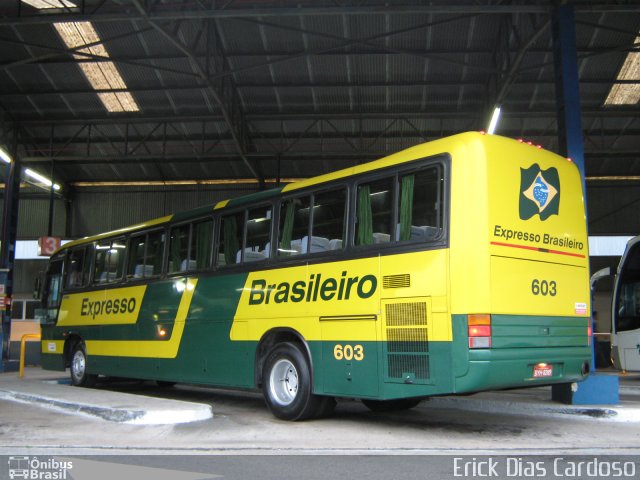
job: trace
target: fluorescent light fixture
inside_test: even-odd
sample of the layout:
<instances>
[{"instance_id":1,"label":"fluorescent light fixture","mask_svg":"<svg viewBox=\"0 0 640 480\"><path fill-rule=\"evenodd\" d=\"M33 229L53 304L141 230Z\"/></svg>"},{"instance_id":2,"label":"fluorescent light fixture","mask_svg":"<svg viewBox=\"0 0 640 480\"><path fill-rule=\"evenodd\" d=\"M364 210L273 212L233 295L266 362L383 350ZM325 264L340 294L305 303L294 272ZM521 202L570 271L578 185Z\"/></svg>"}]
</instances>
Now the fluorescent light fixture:
<instances>
[{"instance_id":1,"label":"fluorescent light fixture","mask_svg":"<svg viewBox=\"0 0 640 480\"><path fill-rule=\"evenodd\" d=\"M127 90L127 86L114 63L110 61L86 62L81 61L84 57L80 55L73 55L79 61L79 65L90 84L97 92L98 96L109 112L130 112L139 111L139 107L130 92L110 92L110 90ZM75 49L80 53L85 53L109 59L109 55L103 44L101 39L90 22L62 22L53 25L68 48ZM85 48L78 48L88 44L96 44Z\"/></svg>"},{"instance_id":2,"label":"fluorescent light fixture","mask_svg":"<svg viewBox=\"0 0 640 480\"><path fill-rule=\"evenodd\" d=\"M0 160L1 160L9 165L12 161L11 157L9 155L4 149L0 148Z\"/></svg>"},{"instance_id":3,"label":"fluorescent light fixture","mask_svg":"<svg viewBox=\"0 0 640 480\"><path fill-rule=\"evenodd\" d=\"M52 181L34 171L30 169L26 168L24 171L25 175L26 175L50 188L52 185ZM9 155L4 149L0 148L0 160L8 164L12 163L12 159ZM60 190L61 187L57 184L53 184L53 190Z\"/></svg>"},{"instance_id":4,"label":"fluorescent light fixture","mask_svg":"<svg viewBox=\"0 0 640 480\"><path fill-rule=\"evenodd\" d=\"M24 170L25 175L26 175L50 188L52 187L52 181L43 176L36 172L28 168ZM60 190L61 187L57 184L53 184L53 190Z\"/></svg>"},{"instance_id":5,"label":"fluorescent light fixture","mask_svg":"<svg viewBox=\"0 0 640 480\"><path fill-rule=\"evenodd\" d=\"M487 129L487 133L490 134L494 134L495 131L500 117L501 111L501 107L497 106L496 106L493 113L490 123Z\"/></svg>"},{"instance_id":6,"label":"fluorescent light fixture","mask_svg":"<svg viewBox=\"0 0 640 480\"><path fill-rule=\"evenodd\" d=\"M640 100L640 52L633 51L628 53L624 63L619 72L617 78L618 81L634 81L637 83L614 84L611 89L604 103L606 105L636 105ZM635 38L634 47L640 46L640 35Z\"/></svg>"},{"instance_id":7,"label":"fluorescent light fixture","mask_svg":"<svg viewBox=\"0 0 640 480\"><path fill-rule=\"evenodd\" d=\"M78 6L71 1L65 0L22 0L22 2L40 10L50 9L69 8L74 8Z\"/></svg>"}]
</instances>

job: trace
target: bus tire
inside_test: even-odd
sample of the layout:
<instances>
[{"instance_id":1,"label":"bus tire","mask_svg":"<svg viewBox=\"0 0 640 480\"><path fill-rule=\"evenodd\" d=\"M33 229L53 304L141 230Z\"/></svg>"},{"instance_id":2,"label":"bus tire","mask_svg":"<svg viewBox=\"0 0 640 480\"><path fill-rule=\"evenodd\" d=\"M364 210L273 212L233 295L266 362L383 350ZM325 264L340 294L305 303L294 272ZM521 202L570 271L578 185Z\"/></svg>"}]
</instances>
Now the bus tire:
<instances>
[{"instance_id":1,"label":"bus tire","mask_svg":"<svg viewBox=\"0 0 640 480\"><path fill-rule=\"evenodd\" d=\"M263 371L262 385L265 401L271 413L279 419L296 421L314 418L330 412L332 398L312 394L311 373L310 366L306 356L296 344L286 342L276 345L267 355Z\"/></svg>"},{"instance_id":2,"label":"bus tire","mask_svg":"<svg viewBox=\"0 0 640 480\"><path fill-rule=\"evenodd\" d=\"M384 400L376 400L362 399L362 403L369 409L374 412L385 412L398 411L412 409L420 403L422 399L420 398L404 398L406 399Z\"/></svg>"},{"instance_id":3,"label":"bus tire","mask_svg":"<svg viewBox=\"0 0 640 480\"><path fill-rule=\"evenodd\" d=\"M86 348L83 341L78 341L74 346L71 357L70 366L71 383L75 386L79 386L90 387L96 384L97 375L93 374L89 374L86 372L87 360Z\"/></svg>"}]
</instances>

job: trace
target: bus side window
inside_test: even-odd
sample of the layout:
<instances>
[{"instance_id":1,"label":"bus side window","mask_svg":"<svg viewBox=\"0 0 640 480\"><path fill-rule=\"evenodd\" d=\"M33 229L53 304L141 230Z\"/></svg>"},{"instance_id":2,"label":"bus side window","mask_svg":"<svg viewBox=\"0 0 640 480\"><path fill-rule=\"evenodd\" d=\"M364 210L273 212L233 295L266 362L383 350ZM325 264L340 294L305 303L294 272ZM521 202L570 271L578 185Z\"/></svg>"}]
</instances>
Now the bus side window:
<instances>
[{"instance_id":1,"label":"bus side window","mask_svg":"<svg viewBox=\"0 0 640 480\"><path fill-rule=\"evenodd\" d=\"M235 214L223 216L221 219L221 225L219 247L217 258L217 265L231 265L237 263L238 252L242 247L242 234L244 227L244 212L239 212Z\"/></svg>"},{"instance_id":2,"label":"bus side window","mask_svg":"<svg viewBox=\"0 0 640 480\"><path fill-rule=\"evenodd\" d=\"M400 196L398 233L400 241L414 241L418 240L429 241L437 239L441 236L443 223L442 218L441 198L443 190L440 169L436 167L431 167L424 170L405 175L400 177Z\"/></svg>"},{"instance_id":3,"label":"bus side window","mask_svg":"<svg viewBox=\"0 0 640 480\"><path fill-rule=\"evenodd\" d=\"M88 284L90 268L90 257L88 248L86 246L80 248L72 249L69 253L67 259L67 263L66 288L80 288Z\"/></svg>"},{"instance_id":4,"label":"bus side window","mask_svg":"<svg viewBox=\"0 0 640 480\"><path fill-rule=\"evenodd\" d=\"M211 260L213 245L213 219L206 219L204 220L198 221L193 224L190 248L190 260L195 262L195 267L197 270L201 270L209 268L211 264Z\"/></svg>"},{"instance_id":5,"label":"bus side window","mask_svg":"<svg viewBox=\"0 0 640 480\"><path fill-rule=\"evenodd\" d=\"M356 223L355 246L364 246L376 243L386 243L391 241L394 233L392 218L393 213L394 179L390 177L359 185L357 190L356 207Z\"/></svg>"},{"instance_id":6,"label":"bus side window","mask_svg":"<svg viewBox=\"0 0 640 480\"><path fill-rule=\"evenodd\" d=\"M195 262L192 261L189 255L189 243L191 224L187 224L171 228L169 238L170 238L169 249L169 263L168 272L172 273L195 270Z\"/></svg>"},{"instance_id":7,"label":"bus side window","mask_svg":"<svg viewBox=\"0 0 640 480\"><path fill-rule=\"evenodd\" d=\"M631 281L626 277L620 285L620 290L616 320L616 332L628 331L633 330L640 329L640 282ZM628 271L624 273L628 278L632 272Z\"/></svg>"},{"instance_id":8,"label":"bus side window","mask_svg":"<svg viewBox=\"0 0 640 480\"><path fill-rule=\"evenodd\" d=\"M163 230L158 230L141 234L130 236L128 249L129 253L127 271L127 278L138 279L151 277L160 275L162 272L162 264L164 249L164 242L165 234Z\"/></svg>"},{"instance_id":9,"label":"bus side window","mask_svg":"<svg viewBox=\"0 0 640 480\"><path fill-rule=\"evenodd\" d=\"M244 262L250 262L264 260L270 256L270 240L272 211L270 207L259 207L261 208L252 209L248 211L246 234L246 239L244 253ZM235 260L239 261L239 257Z\"/></svg>"},{"instance_id":10,"label":"bus side window","mask_svg":"<svg viewBox=\"0 0 640 480\"><path fill-rule=\"evenodd\" d=\"M101 242L96 245L96 255L94 273L94 283L101 284L115 282L121 280L124 272L124 266L126 247L124 239L119 238L109 242Z\"/></svg>"},{"instance_id":11,"label":"bus side window","mask_svg":"<svg viewBox=\"0 0 640 480\"><path fill-rule=\"evenodd\" d=\"M331 250L338 250L342 249L344 239L346 235L346 212L347 198L345 189L341 189L321 193L314 195L313 217L312 234L310 240L303 239L302 251L312 253Z\"/></svg>"},{"instance_id":12,"label":"bus side window","mask_svg":"<svg viewBox=\"0 0 640 480\"><path fill-rule=\"evenodd\" d=\"M280 224L279 229L277 255L282 256L299 255L302 251L302 239L309 234L310 208L310 196L291 199L281 203L280 210Z\"/></svg>"}]
</instances>

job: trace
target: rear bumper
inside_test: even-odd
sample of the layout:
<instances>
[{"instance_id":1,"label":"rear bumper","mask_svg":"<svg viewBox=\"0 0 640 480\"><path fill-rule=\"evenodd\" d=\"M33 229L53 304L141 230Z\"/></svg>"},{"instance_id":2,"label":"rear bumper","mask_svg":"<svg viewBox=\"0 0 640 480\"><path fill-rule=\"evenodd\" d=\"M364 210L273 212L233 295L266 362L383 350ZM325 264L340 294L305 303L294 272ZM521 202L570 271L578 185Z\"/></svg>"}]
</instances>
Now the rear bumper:
<instances>
[{"instance_id":1,"label":"rear bumper","mask_svg":"<svg viewBox=\"0 0 640 480\"><path fill-rule=\"evenodd\" d=\"M579 381L585 378L585 365L589 365L591 361L591 349L587 346L582 347L490 349L469 350L469 367L465 375L455 378L454 383L454 393L465 393L493 389L528 387ZM540 363L545 363L553 366L553 375L549 377L533 378L533 366Z\"/></svg>"}]
</instances>

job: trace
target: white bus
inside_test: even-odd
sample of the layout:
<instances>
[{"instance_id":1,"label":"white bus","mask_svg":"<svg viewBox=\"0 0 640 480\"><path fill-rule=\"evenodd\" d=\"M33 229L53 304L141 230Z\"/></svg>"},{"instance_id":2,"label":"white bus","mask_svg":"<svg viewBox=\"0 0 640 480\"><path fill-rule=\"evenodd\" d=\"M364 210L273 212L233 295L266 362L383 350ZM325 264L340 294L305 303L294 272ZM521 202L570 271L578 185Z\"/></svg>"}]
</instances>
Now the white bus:
<instances>
[{"instance_id":1,"label":"white bus","mask_svg":"<svg viewBox=\"0 0 640 480\"><path fill-rule=\"evenodd\" d=\"M611 338L612 358L615 366L625 371L640 371L640 235L629 241L618 267L613 296L612 307L612 334Z\"/></svg>"}]
</instances>

